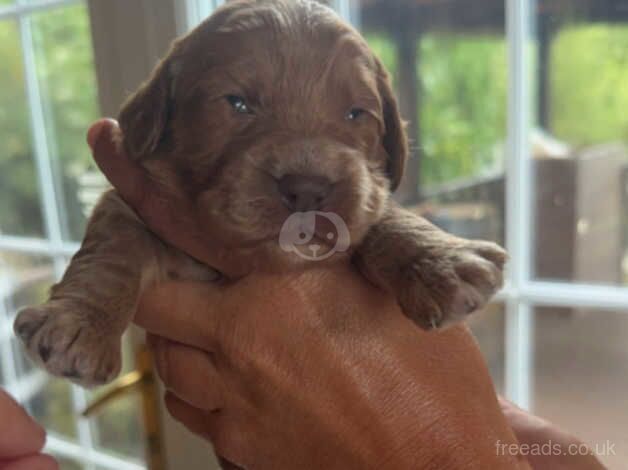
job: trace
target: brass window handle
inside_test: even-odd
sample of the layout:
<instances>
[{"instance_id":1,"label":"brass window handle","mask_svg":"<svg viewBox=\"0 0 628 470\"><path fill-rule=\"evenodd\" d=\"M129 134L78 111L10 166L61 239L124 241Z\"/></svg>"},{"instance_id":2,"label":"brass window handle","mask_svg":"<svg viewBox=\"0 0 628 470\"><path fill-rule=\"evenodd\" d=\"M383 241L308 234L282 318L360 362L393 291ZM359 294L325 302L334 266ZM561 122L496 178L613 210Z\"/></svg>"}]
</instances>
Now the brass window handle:
<instances>
[{"instance_id":1,"label":"brass window handle","mask_svg":"<svg viewBox=\"0 0 628 470\"><path fill-rule=\"evenodd\" d=\"M135 370L115 380L110 386L110 390L108 391L88 405L86 409L82 413L82 417L91 417L101 412L108 404L117 399L130 394L136 391L145 384L153 380L152 372L146 371Z\"/></svg>"}]
</instances>

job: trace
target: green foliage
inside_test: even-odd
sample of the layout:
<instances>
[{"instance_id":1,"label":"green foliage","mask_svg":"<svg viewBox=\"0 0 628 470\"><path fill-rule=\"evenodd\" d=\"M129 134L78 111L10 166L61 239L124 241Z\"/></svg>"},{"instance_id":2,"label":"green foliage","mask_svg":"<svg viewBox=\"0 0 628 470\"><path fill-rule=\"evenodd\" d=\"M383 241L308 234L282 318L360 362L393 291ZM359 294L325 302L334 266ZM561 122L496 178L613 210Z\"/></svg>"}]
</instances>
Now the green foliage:
<instances>
[{"instance_id":1,"label":"green foliage","mask_svg":"<svg viewBox=\"0 0 628 470\"><path fill-rule=\"evenodd\" d=\"M578 146L618 140L628 141L628 28L624 26L598 25L580 25L566 28L558 35L552 48L551 59L551 111L552 130L558 137Z\"/></svg>"},{"instance_id":2,"label":"green foliage","mask_svg":"<svg viewBox=\"0 0 628 470\"><path fill-rule=\"evenodd\" d=\"M421 96L418 105L420 112L421 184L428 187L460 178L475 176L501 165L495 147L506 138L508 72L506 45L503 37L480 35L429 34L420 41L417 73L420 78ZM563 29L552 48L551 63L551 119L549 131L570 144L578 146L618 140L628 141L628 27L601 25L570 26ZM397 69L397 59L395 45L387 36L379 35L367 35L368 42L395 77Z\"/></svg>"},{"instance_id":3,"label":"green foliage","mask_svg":"<svg viewBox=\"0 0 628 470\"><path fill-rule=\"evenodd\" d=\"M397 68L398 60L394 43L390 39L383 35L379 34L365 34L365 37L370 47L376 55L382 62L385 68L390 72L393 79L396 83Z\"/></svg>"},{"instance_id":4,"label":"green foliage","mask_svg":"<svg viewBox=\"0 0 628 470\"><path fill-rule=\"evenodd\" d=\"M495 165L492 148L498 142L504 139L506 122L507 80L506 54L504 40L489 36L430 35L423 38L418 45L417 74L421 79L419 105L421 122L419 126L422 184L429 186L465 176L473 176ZM397 57L394 43L384 35L367 35L367 41L395 79L397 78Z\"/></svg>"},{"instance_id":5,"label":"green foliage","mask_svg":"<svg viewBox=\"0 0 628 470\"><path fill-rule=\"evenodd\" d=\"M419 65L423 88L422 99L420 103L421 141L423 155L421 183L428 186L449 181L453 179L472 176L491 168L495 165L493 147L505 138L506 130L508 77L506 49L503 39L490 36L429 35L421 41L420 50L421 61Z\"/></svg>"}]
</instances>

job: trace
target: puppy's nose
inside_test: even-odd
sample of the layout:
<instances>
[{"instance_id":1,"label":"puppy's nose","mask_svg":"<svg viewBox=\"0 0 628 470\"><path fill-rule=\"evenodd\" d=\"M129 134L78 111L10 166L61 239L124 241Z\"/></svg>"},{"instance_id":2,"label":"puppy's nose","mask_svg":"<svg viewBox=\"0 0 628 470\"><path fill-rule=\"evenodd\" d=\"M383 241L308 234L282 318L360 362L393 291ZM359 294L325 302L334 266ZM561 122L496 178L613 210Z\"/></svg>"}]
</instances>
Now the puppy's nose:
<instances>
[{"instance_id":1,"label":"puppy's nose","mask_svg":"<svg viewBox=\"0 0 628 470\"><path fill-rule=\"evenodd\" d=\"M289 174L282 177L278 182L278 187L285 205L291 210L300 212L311 211L319 209L324 201L330 193L332 186L330 182L327 178L319 176L305 176L293 174Z\"/></svg>"}]
</instances>

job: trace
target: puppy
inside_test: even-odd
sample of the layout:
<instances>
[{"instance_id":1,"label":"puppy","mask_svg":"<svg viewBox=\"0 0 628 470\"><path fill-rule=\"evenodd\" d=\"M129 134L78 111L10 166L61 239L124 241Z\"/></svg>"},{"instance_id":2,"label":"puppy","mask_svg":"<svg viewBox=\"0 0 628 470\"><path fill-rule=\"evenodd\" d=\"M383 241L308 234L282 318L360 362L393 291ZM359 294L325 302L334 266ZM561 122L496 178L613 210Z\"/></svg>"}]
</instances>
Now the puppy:
<instances>
[{"instance_id":1,"label":"puppy","mask_svg":"<svg viewBox=\"0 0 628 470\"><path fill-rule=\"evenodd\" d=\"M463 240L444 232L392 202L391 193L399 185L408 151L406 136L388 74L359 34L327 7L310 0L241 0L228 3L192 32L177 41L146 83L125 103L119 115L122 147L161 185L193 199L205 225L207 243L219 258L252 271L303 269L322 258L324 263L353 262L368 280L396 297L404 313L425 330L453 324L484 305L501 285L506 253L493 243ZM44 305L23 310L16 319L15 330L33 359L52 373L88 387L108 383L120 372L120 338L133 317L139 296L147 286L169 278L214 281L219 274L156 238L114 190L105 194L90 219L83 245ZM308 242L299 248L298 235Z\"/></svg>"}]
</instances>

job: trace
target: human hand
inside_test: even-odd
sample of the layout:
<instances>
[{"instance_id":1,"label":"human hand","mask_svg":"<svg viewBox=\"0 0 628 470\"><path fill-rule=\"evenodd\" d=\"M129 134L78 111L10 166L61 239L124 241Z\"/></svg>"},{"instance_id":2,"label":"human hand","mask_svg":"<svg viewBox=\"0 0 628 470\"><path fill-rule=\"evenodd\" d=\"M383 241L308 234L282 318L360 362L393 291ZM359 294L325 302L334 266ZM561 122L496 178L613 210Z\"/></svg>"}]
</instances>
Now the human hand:
<instances>
[{"instance_id":1,"label":"human hand","mask_svg":"<svg viewBox=\"0 0 628 470\"><path fill-rule=\"evenodd\" d=\"M594 454L592 450L580 440L559 428L553 424L525 411L508 401L500 397L500 405L519 442L519 448L527 457L529 462L534 470L601 470L605 468ZM533 452L532 449L546 450ZM523 446L527 446L523 452Z\"/></svg>"},{"instance_id":2,"label":"human hand","mask_svg":"<svg viewBox=\"0 0 628 470\"><path fill-rule=\"evenodd\" d=\"M250 276L226 288L196 283L171 283L156 287L142 298L136 321L153 335L158 371L169 390L166 403L171 414L194 432L212 441L218 454L244 468L374 468L505 469L528 468L521 458L496 455L495 442L516 442L498 407L486 367L474 341L463 327L428 334L415 327L387 297L371 288L347 266L330 269L314 269L293 277Z\"/></svg>"},{"instance_id":3,"label":"human hand","mask_svg":"<svg viewBox=\"0 0 628 470\"><path fill-rule=\"evenodd\" d=\"M58 466L53 458L40 453L45 443L45 430L26 414L26 412L6 393L0 389L0 446L0 470L57 470Z\"/></svg>"},{"instance_id":4,"label":"human hand","mask_svg":"<svg viewBox=\"0 0 628 470\"><path fill-rule=\"evenodd\" d=\"M463 328L426 334L409 321L391 300L371 287L347 265L288 276L249 276L227 287L190 283L173 283L159 286L144 297L136 321L148 331L165 339L157 339L158 369L170 391L166 401L171 413L195 432L211 440L219 454L244 467L279 468L495 468L528 468L527 463L516 457L496 456L495 441L516 442L500 410L485 364L471 335ZM89 140L98 164L125 199L159 236L199 259L224 271L202 243L202 227L192 207L184 196L170 194L146 178L141 168L118 151L112 140L118 125L106 120L91 130Z\"/></svg>"}]
</instances>

